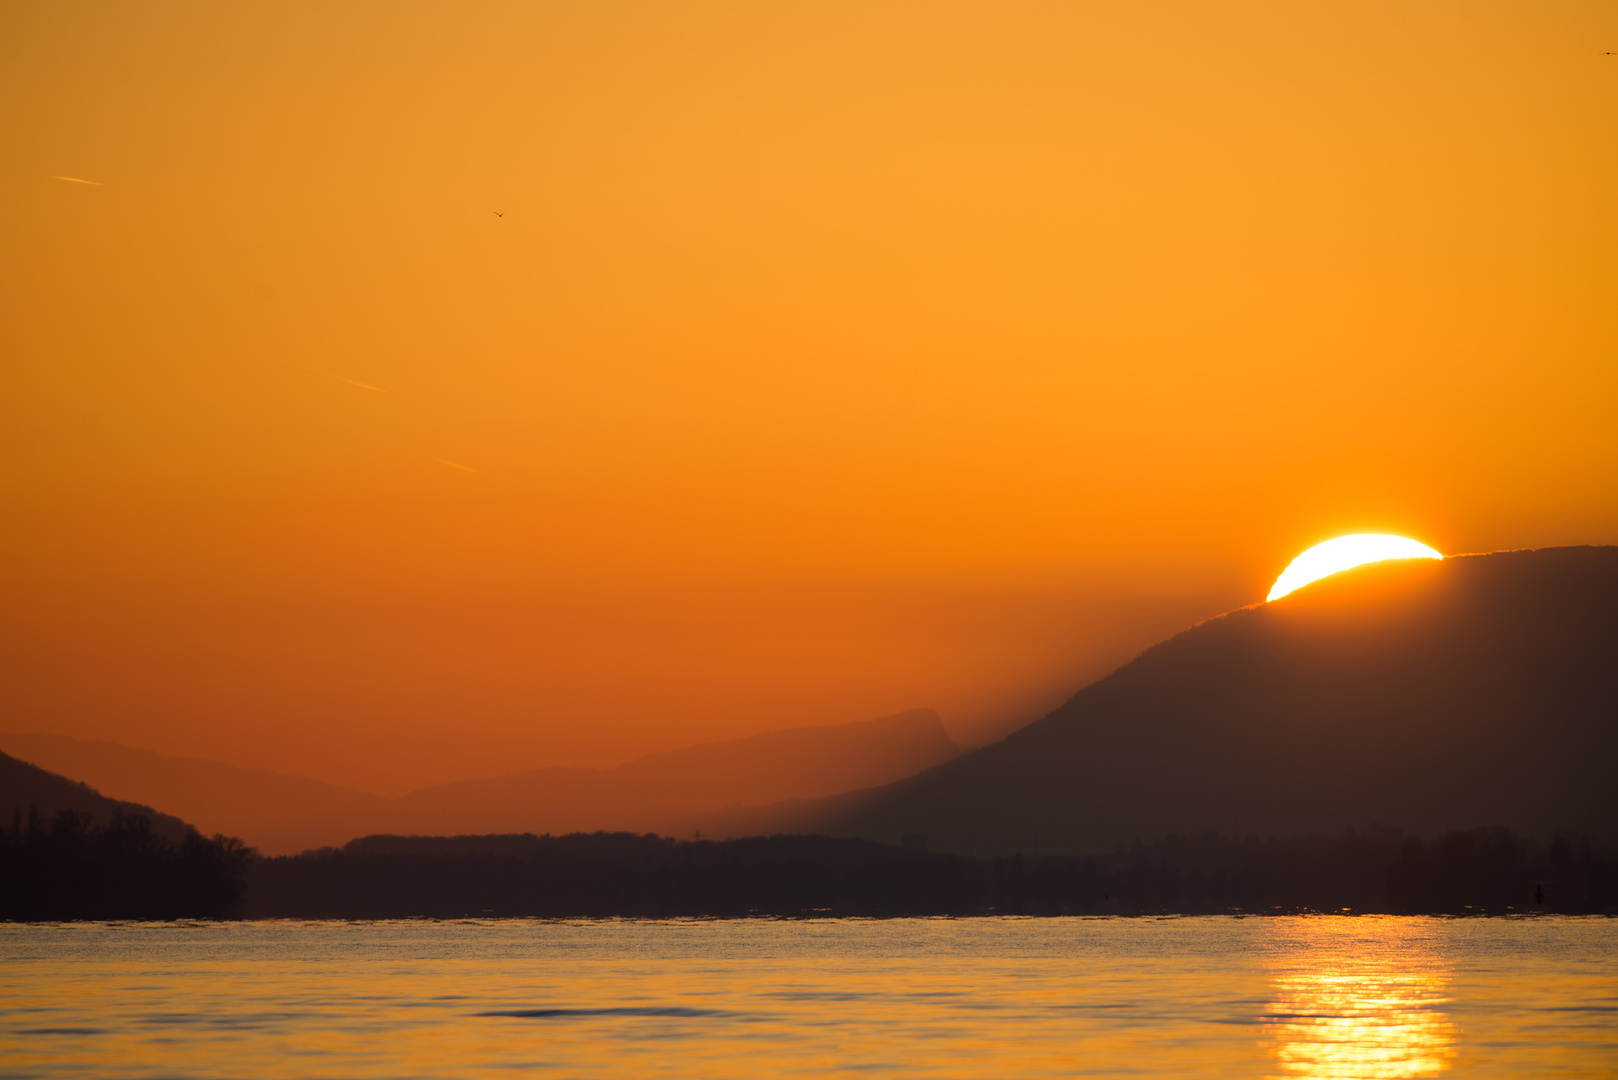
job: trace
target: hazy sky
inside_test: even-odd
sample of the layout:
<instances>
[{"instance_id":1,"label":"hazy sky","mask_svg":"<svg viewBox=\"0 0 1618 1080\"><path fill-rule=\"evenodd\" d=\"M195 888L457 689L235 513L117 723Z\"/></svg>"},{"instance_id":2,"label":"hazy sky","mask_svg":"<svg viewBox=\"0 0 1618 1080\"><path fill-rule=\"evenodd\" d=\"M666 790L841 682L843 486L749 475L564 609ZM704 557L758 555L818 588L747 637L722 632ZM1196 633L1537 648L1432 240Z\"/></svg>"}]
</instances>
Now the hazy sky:
<instances>
[{"instance_id":1,"label":"hazy sky","mask_svg":"<svg viewBox=\"0 0 1618 1080\"><path fill-rule=\"evenodd\" d=\"M548 763L590 764L792 724L842 722L931 704L962 739L984 739L1189 621L1256 600L1300 549L1344 531L1402 532L1448 552L1618 540L1618 63L1618 5L1586 3L310 3L5 4L0 21L0 729L54 731L304 773L382 791Z\"/></svg>"}]
</instances>

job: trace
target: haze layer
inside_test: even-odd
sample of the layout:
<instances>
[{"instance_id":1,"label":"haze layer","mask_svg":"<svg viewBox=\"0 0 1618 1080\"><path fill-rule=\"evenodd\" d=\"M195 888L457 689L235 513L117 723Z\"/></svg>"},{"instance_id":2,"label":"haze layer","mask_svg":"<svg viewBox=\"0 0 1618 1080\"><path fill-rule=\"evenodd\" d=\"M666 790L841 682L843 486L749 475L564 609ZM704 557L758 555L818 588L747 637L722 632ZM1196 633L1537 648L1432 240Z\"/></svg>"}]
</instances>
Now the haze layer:
<instances>
[{"instance_id":1,"label":"haze layer","mask_svg":"<svg viewBox=\"0 0 1618 1080\"><path fill-rule=\"evenodd\" d=\"M9 4L0 17L0 537L0 707L8 730L41 730L297 773L380 793L552 764L607 765L695 743L934 707L959 741L982 743L1191 621L1258 599L1294 553L1342 531L1410 534L1447 552L1618 540L1612 299L1618 292L1618 65L1612 4L624 4Z\"/></svg>"}]
</instances>

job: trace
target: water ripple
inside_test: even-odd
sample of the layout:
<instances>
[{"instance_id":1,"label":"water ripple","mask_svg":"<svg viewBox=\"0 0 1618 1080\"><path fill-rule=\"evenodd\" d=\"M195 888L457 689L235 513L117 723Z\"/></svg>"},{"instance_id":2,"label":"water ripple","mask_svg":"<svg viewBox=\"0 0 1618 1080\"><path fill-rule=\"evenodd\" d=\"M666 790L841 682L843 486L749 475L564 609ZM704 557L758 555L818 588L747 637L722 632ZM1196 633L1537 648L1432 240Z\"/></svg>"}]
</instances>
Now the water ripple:
<instances>
[{"instance_id":1,"label":"water ripple","mask_svg":"<svg viewBox=\"0 0 1618 1080\"><path fill-rule=\"evenodd\" d=\"M601 1016L668 1017L685 1018L726 1017L740 1018L747 1014L724 1010L669 1006L643 1007L557 1008L488 1011L471 1014L478 1017L501 1017L543 1019Z\"/></svg>"}]
</instances>

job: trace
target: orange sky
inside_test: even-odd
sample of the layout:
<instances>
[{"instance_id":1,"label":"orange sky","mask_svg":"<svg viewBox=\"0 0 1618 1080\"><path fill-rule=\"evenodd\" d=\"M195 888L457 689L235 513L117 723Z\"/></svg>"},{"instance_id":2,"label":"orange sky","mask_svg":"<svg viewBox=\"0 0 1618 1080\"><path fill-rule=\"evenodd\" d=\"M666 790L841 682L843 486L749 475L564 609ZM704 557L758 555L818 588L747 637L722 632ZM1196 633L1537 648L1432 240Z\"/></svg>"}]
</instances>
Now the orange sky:
<instances>
[{"instance_id":1,"label":"orange sky","mask_svg":"<svg viewBox=\"0 0 1618 1080\"><path fill-rule=\"evenodd\" d=\"M313 775L383 791L549 763L603 764L708 739L935 706L962 740L986 739L1189 620L1257 599L1298 550L1342 531L1403 532L1447 552L1618 540L1618 57L1618 10L1611 3L363 4L9 4L0 24L0 727L97 737Z\"/></svg>"}]
</instances>

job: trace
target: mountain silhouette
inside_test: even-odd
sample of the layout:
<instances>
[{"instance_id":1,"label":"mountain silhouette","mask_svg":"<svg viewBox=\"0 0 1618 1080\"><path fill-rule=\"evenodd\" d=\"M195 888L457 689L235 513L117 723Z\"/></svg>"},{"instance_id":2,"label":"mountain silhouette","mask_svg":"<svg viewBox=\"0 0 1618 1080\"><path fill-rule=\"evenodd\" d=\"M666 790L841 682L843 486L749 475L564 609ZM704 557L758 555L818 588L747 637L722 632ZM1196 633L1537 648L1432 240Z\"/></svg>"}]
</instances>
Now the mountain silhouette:
<instances>
[{"instance_id":1,"label":"mountain silhouette","mask_svg":"<svg viewBox=\"0 0 1618 1080\"><path fill-rule=\"evenodd\" d=\"M889 782L955 758L965 750L949 739L936 712L920 709L876 720L787 730L653 755L610 769L546 768L429 788L391 799L306 778L129 748L115 743L39 734L0 734L0 750L112 792L178 813L207 831L239 836L268 855L336 845L373 833L565 832L622 829L689 835L707 816L728 806L810 798Z\"/></svg>"},{"instance_id":2,"label":"mountain silhouette","mask_svg":"<svg viewBox=\"0 0 1618 1080\"><path fill-rule=\"evenodd\" d=\"M106 798L88 786L0 753L0 812L9 812L0 827L0 921L218 919L239 913L247 885L246 874L255 854L235 837L205 837L185 822L142 805Z\"/></svg>"},{"instance_id":3,"label":"mountain silhouette","mask_svg":"<svg viewBox=\"0 0 1618 1080\"><path fill-rule=\"evenodd\" d=\"M1542 840L1562 830L1618 839L1618 547L1580 547L1376 563L1324 578L1281 599L1220 615L1154 647L1042 719L991 746L965 754L929 709L843 726L798 729L656 755L608 770L551 768L420 790L393 801L273 774L258 789L242 780L251 771L211 765L214 787L234 785L234 818L208 818L189 809L201 803L155 797L154 769L118 792L176 810L209 829L237 833L272 854L343 841L368 833L462 834L615 830L729 837L784 832L863 838L977 855L1105 853L1121 844L1173 835L1325 836L1350 828L1384 826L1429 836L1499 825ZM49 759L42 737L3 736L0 747L12 751L26 737Z\"/></svg>"},{"instance_id":4,"label":"mountain silhouette","mask_svg":"<svg viewBox=\"0 0 1618 1080\"><path fill-rule=\"evenodd\" d=\"M423 789L396 800L394 831L432 834L622 830L680 835L692 832L708 814L730 806L768 803L787 797L808 799L872 786L919 772L957 757L966 750L950 740L936 712L918 709L876 720L786 730L648 756L609 770L549 768Z\"/></svg>"},{"instance_id":5,"label":"mountain silhouette","mask_svg":"<svg viewBox=\"0 0 1618 1080\"><path fill-rule=\"evenodd\" d=\"M933 849L977 853L1090 853L1173 834L1323 835L1378 823L1430 836L1489 824L1543 837L1561 829L1618 837L1618 547L1577 547L1371 564L1315 582L1282 599L1227 613L1163 642L1004 740L898 783L815 802L760 807L709 822L717 836L787 830L894 842L906 835L925 834Z\"/></svg>"},{"instance_id":6,"label":"mountain silhouette","mask_svg":"<svg viewBox=\"0 0 1618 1080\"><path fill-rule=\"evenodd\" d=\"M195 822L209 834L220 832L241 837L269 855L334 844L386 827L389 800L370 793L265 770L248 769L205 759L165 755L101 740L79 740L63 736L33 733L0 735L0 750L65 775L79 778L101 789L165 808Z\"/></svg>"},{"instance_id":7,"label":"mountain silhouette","mask_svg":"<svg viewBox=\"0 0 1618 1080\"><path fill-rule=\"evenodd\" d=\"M50 820L67 810L81 815L91 827L105 828L120 816L125 819L146 818L153 836L174 843L183 841L196 830L183 820L157 811L148 806L107 798L88 785L48 771L0 752L0 813L5 828L15 828L35 811L41 819Z\"/></svg>"}]
</instances>

